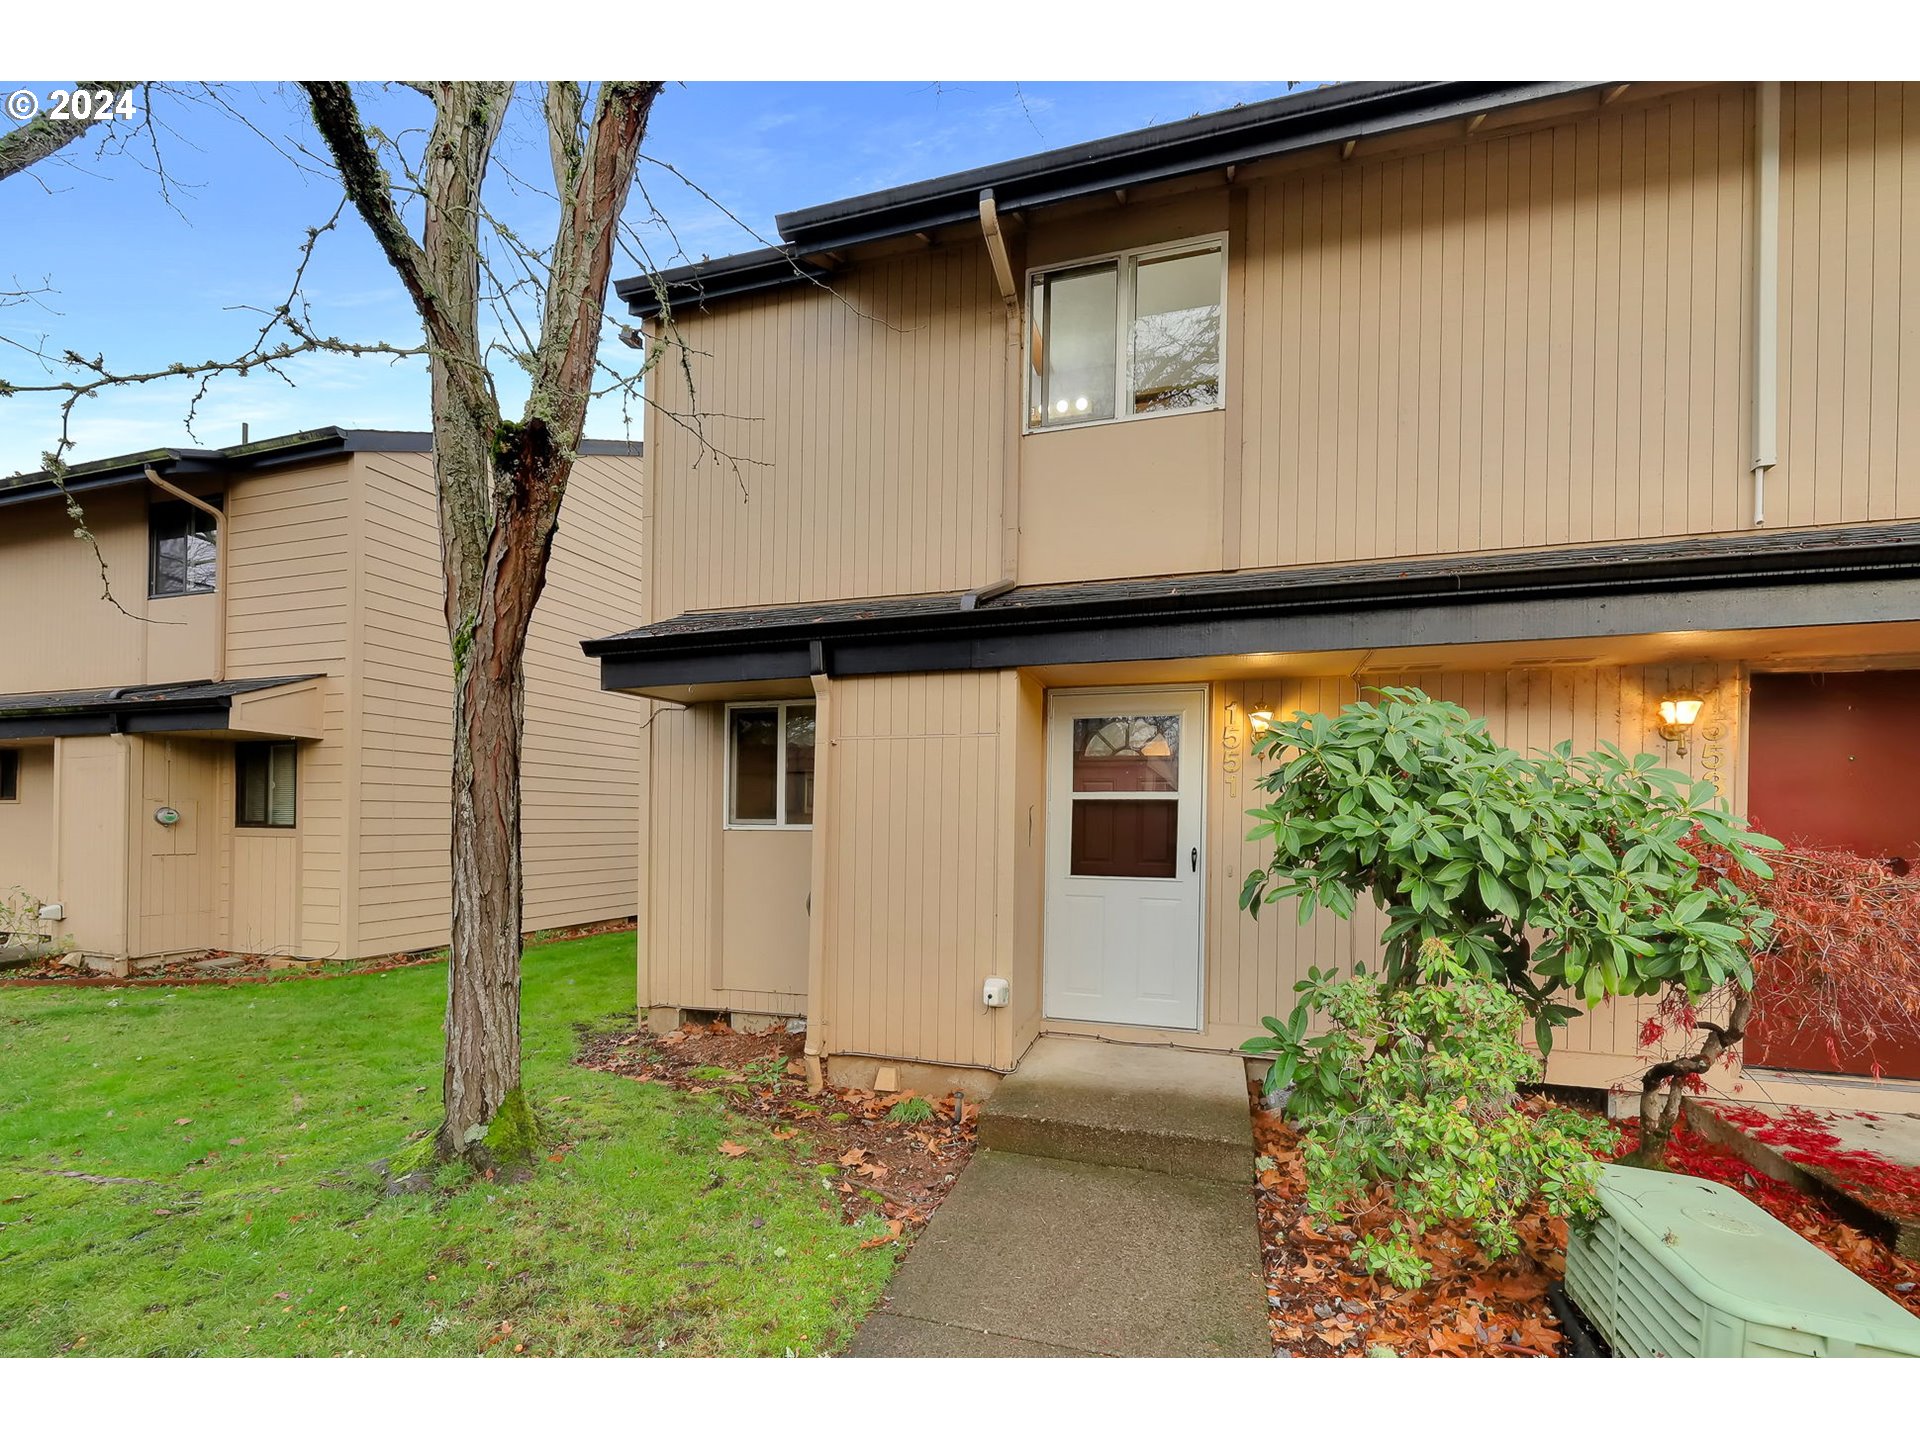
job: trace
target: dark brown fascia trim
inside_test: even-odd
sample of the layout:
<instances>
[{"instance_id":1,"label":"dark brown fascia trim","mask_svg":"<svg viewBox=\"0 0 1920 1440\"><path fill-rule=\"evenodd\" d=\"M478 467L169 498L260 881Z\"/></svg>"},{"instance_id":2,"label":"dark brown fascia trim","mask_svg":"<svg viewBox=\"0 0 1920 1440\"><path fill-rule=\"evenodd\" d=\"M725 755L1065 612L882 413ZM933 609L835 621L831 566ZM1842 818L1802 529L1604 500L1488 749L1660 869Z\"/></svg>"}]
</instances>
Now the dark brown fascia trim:
<instances>
[{"instance_id":1,"label":"dark brown fascia trim","mask_svg":"<svg viewBox=\"0 0 1920 1440\"><path fill-rule=\"evenodd\" d=\"M331 427L216 449L162 449L72 466L62 487L46 471L10 479L0 478L0 506L46 499L63 493L77 495L100 489L145 482L149 467L171 480L216 477L224 479L302 464L330 456L360 453L430 453L433 439L429 432L338 429ZM643 456L641 440L581 440L578 453L584 456Z\"/></svg>"},{"instance_id":2,"label":"dark brown fascia trim","mask_svg":"<svg viewBox=\"0 0 1920 1440\"><path fill-rule=\"evenodd\" d=\"M992 188L1000 213L1011 214L1092 194L1135 187L1276 156L1472 116L1590 89L1600 82L1496 82L1432 81L1357 83L1324 87L782 214L775 219L784 244L617 281L615 291L636 318L649 318L662 310L655 279L667 290L669 303L702 306L791 284L810 282L825 272L804 257L977 222L980 191Z\"/></svg>"},{"instance_id":3,"label":"dark brown fascia trim","mask_svg":"<svg viewBox=\"0 0 1920 1440\"><path fill-rule=\"evenodd\" d=\"M981 608L781 626L762 616L738 630L608 637L582 646L601 660L603 689L805 677L821 662L834 675L1028 667L1039 665L1625 635L1672 630L1759 629L1920 619L1920 527L1905 526L1863 543L1858 533L1767 537L1768 545L1712 548L1699 542L1642 548L1638 557L1616 553L1578 565L1553 564L1551 555L1513 556L1511 564L1471 572L1410 574L1387 566L1332 582L1207 589L1101 599L1095 586L1070 603Z\"/></svg>"}]
</instances>

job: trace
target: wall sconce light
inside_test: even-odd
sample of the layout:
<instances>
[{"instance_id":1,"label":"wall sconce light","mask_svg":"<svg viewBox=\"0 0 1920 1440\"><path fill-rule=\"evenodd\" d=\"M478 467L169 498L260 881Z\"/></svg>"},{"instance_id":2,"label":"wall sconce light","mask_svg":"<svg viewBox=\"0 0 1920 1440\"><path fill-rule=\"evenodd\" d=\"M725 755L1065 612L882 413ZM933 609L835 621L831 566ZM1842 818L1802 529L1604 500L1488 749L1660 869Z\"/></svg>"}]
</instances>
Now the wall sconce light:
<instances>
[{"instance_id":1,"label":"wall sconce light","mask_svg":"<svg viewBox=\"0 0 1920 1440\"><path fill-rule=\"evenodd\" d=\"M1252 730L1257 735L1262 734L1272 727L1273 719L1273 712L1264 706L1263 702L1256 702L1263 706L1249 711L1248 716Z\"/></svg>"},{"instance_id":2,"label":"wall sconce light","mask_svg":"<svg viewBox=\"0 0 1920 1440\"><path fill-rule=\"evenodd\" d=\"M1659 732L1666 741L1676 744L1678 755L1687 755L1687 738L1704 705L1703 698L1690 692L1683 691L1665 697L1659 703L1658 709L1660 720Z\"/></svg>"}]
</instances>

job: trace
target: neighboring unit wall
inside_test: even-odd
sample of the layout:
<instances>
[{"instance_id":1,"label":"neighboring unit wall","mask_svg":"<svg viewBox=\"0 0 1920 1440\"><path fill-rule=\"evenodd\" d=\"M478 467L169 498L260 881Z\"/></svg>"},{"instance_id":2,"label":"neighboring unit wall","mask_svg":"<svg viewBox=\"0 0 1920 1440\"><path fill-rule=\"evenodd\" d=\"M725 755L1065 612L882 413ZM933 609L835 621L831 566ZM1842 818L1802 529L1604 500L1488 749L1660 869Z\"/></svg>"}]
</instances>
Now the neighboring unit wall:
<instances>
[{"instance_id":1,"label":"neighboring unit wall","mask_svg":"<svg viewBox=\"0 0 1920 1440\"><path fill-rule=\"evenodd\" d=\"M638 458L584 457L574 470L544 591L528 645L523 817L526 925L530 929L635 915L641 702L599 690L597 665L580 654L579 639L628 626L640 601L642 491ZM356 640L362 701L354 721L364 745L359 780L358 954L442 945L449 935L451 653L446 634L431 458L428 454L369 454L357 458L357 482L363 502L359 545L362 629Z\"/></svg>"},{"instance_id":2,"label":"neighboring unit wall","mask_svg":"<svg viewBox=\"0 0 1920 1440\"><path fill-rule=\"evenodd\" d=\"M0 903L5 903L16 889L42 904L54 899L56 815L55 798L55 745L49 742L12 745L19 757L17 800L0 800Z\"/></svg>"},{"instance_id":3,"label":"neighboring unit wall","mask_svg":"<svg viewBox=\"0 0 1920 1440\"><path fill-rule=\"evenodd\" d=\"M676 358L653 373L648 422L651 510L650 615L657 621L693 609L964 589L999 578L1001 473L1008 413L1007 322L984 251L976 242L864 262L819 286L796 286L704 314L690 307L674 317L695 379L690 396ZM697 414L700 431L721 456L706 452L691 428Z\"/></svg>"},{"instance_id":4,"label":"neighboring unit wall","mask_svg":"<svg viewBox=\"0 0 1920 1440\"><path fill-rule=\"evenodd\" d=\"M1779 319L1781 351L1780 464L1767 479L1767 520L1776 527L1920 516L1920 234L1920 84L1833 83L1783 85Z\"/></svg>"},{"instance_id":5,"label":"neighboring unit wall","mask_svg":"<svg viewBox=\"0 0 1920 1440\"><path fill-rule=\"evenodd\" d=\"M216 594L148 599L148 505L151 487L137 484L81 495L84 523L99 547L75 535L76 525L57 498L8 506L0 519L0 615L7 617L4 644L0 644L0 694L210 679L215 671ZM218 486L204 486L205 493L217 496Z\"/></svg>"},{"instance_id":6,"label":"neighboring unit wall","mask_svg":"<svg viewBox=\"0 0 1920 1440\"><path fill-rule=\"evenodd\" d=\"M242 950L281 950L325 959L356 955L348 875L357 847L352 799L358 780L349 700L354 682L351 647L356 548L352 462L331 461L245 477L234 485L228 501L230 544L226 557L228 678L256 678L315 673L323 675L323 737L299 744L297 826L293 831L234 831L230 944ZM232 752L225 757L226 815L231 820Z\"/></svg>"},{"instance_id":7,"label":"neighboring unit wall","mask_svg":"<svg viewBox=\"0 0 1920 1440\"><path fill-rule=\"evenodd\" d=\"M219 942L226 820L220 801L230 792L231 746L219 742L172 737L149 737L129 741L130 788L127 827L130 885L129 952L142 957L203 950ZM173 825L161 825L155 815L166 808L179 816Z\"/></svg>"}]
</instances>

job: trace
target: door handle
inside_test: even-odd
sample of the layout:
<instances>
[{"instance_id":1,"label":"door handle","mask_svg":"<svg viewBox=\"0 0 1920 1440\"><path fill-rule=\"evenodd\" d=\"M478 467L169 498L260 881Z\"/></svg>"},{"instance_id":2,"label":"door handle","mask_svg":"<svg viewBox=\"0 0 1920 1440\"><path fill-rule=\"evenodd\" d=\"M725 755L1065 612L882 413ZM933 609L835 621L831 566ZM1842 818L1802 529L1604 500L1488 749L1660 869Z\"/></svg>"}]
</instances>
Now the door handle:
<instances>
[{"instance_id":1,"label":"door handle","mask_svg":"<svg viewBox=\"0 0 1920 1440\"><path fill-rule=\"evenodd\" d=\"M1197 845L1190 851L1190 869L1197 874L1198 850Z\"/></svg>"}]
</instances>

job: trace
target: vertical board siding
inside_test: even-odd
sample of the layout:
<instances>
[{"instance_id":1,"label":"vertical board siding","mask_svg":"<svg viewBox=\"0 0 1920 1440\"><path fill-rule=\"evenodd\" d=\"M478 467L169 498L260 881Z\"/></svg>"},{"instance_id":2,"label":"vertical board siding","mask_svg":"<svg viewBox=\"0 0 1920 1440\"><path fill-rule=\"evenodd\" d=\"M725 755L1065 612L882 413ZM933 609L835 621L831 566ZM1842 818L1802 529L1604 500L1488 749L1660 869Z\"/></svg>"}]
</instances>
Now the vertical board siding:
<instances>
[{"instance_id":1,"label":"vertical board siding","mask_svg":"<svg viewBox=\"0 0 1920 1440\"><path fill-rule=\"evenodd\" d=\"M1365 674L1361 683L1414 685L1485 718L1495 740L1524 752L1543 750L1565 739L1582 753L1610 741L1632 754L1644 751L1698 778L1712 778L1737 812L1745 805L1740 736L1746 683L1738 665L1711 662L1653 667L1549 667L1485 673ZM1207 1044L1225 1046L1257 1033L1262 1016L1287 1014L1294 1002L1293 985L1313 966L1349 969L1357 960L1372 964L1378 953L1381 917L1369 913L1347 923L1320 911L1301 927L1290 903L1271 908L1255 921L1238 908L1243 876L1263 863L1262 846L1246 839L1247 811L1263 798L1253 782L1271 763L1249 758L1237 774L1216 764L1211 777L1212 865L1208 923ZM1634 1077L1641 1006L1635 1001L1604 1005L1570 1023L1557 1043L1551 1076L1569 1083L1604 1085ZM1332 714L1358 697L1354 679L1335 677L1217 684L1214 695L1216 735L1228 728L1227 703L1242 717L1258 701L1282 716L1297 710ZM1677 688L1691 688L1707 700L1688 757L1674 756L1654 730L1657 699ZM1251 739L1242 728L1241 750Z\"/></svg>"},{"instance_id":2,"label":"vertical board siding","mask_svg":"<svg viewBox=\"0 0 1920 1440\"><path fill-rule=\"evenodd\" d=\"M713 704L661 709L646 730L651 773L648 902L644 909L647 963L642 1000L646 1005L793 1015L807 1014L803 965L794 990L730 988L718 983L727 905L755 906L761 899L749 873L738 877L737 893L728 894L723 856L723 767L724 705ZM795 943L805 952L804 916L796 922Z\"/></svg>"},{"instance_id":3,"label":"vertical board siding","mask_svg":"<svg viewBox=\"0 0 1920 1440\"><path fill-rule=\"evenodd\" d=\"M994 671L836 680L834 756L831 769L832 813L849 820L816 839L831 845L826 1006L831 1050L961 1065L995 1066L996 1015L978 1003L983 981L1000 970L1000 921L1016 900L1001 889L1013 876L999 861L1015 829L999 798L1001 746L1015 743L1002 729L1003 686Z\"/></svg>"},{"instance_id":4,"label":"vertical board siding","mask_svg":"<svg viewBox=\"0 0 1920 1440\"><path fill-rule=\"evenodd\" d=\"M226 826L221 806L222 775L230 749L215 742L156 737L132 742L130 842L133 871L129 953L146 956L208 948L219 932L219 894ZM177 810L180 819L173 826L161 826L152 816L163 805Z\"/></svg>"},{"instance_id":5,"label":"vertical board siding","mask_svg":"<svg viewBox=\"0 0 1920 1440\"><path fill-rule=\"evenodd\" d=\"M1780 464L1768 478L1768 511L1771 525L1814 525L1911 517L1920 512L1920 481L1912 476L1920 445L1920 255L1920 86L1908 84L1790 84L1782 87L1781 356Z\"/></svg>"},{"instance_id":6,"label":"vertical board siding","mask_svg":"<svg viewBox=\"0 0 1920 1440\"><path fill-rule=\"evenodd\" d=\"M653 555L651 614L657 620L698 609L967 588L997 577L1003 426L1018 422L1005 408L1005 320L983 249L965 246L865 263L830 282L835 290L795 286L748 303L676 316L693 379L692 393L676 361L657 369L647 427Z\"/></svg>"},{"instance_id":7,"label":"vertical board siding","mask_svg":"<svg viewBox=\"0 0 1920 1440\"><path fill-rule=\"evenodd\" d=\"M238 949L330 957L355 953L343 909L346 857L355 839L347 798L351 760L349 655L354 609L351 465L335 461L240 479L231 487L226 504L230 546L224 561L227 607L227 673L230 679L322 674L323 737L298 746L297 834L265 836L232 829L229 799L225 819L233 834L229 943ZM231 794L231 748L222 758L227 794Z\"/></svg>"},{"instance_id":8,"label":"vertical board siding","mask_svg":"<svg viewBox=\"0 0 1920 1440\"><path fill-rule=\"evenodd\" d=\"M579 639L625 627L640 604L642 498L637 459L584 456L576 465L527 649L522 821L526 927L536 929L632 915L638 911L636 884L641 702L599 690L597 665L579 652ZM408 453L363 456L359 688L361 705L359 947L363 954L443 944L449 923L451 657L442 612L439 542L430 457Z\"/></svg>"},{"instance_id":9,"label":"vertical board siding","mask_svg":"<svg viewBox=\"0 0 1920 1440\"><path fill-rule=\"evenodd\" d=\"M1260 566L1564 544L1735 529L1744 524L1750 375L1752 90L1731 85L1409 156L1320 168L1251 186L1248 210L1250 264L1243 368L1242 565Z\"/></svg>"}]
</instances>

